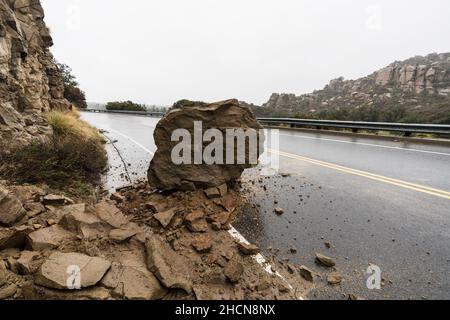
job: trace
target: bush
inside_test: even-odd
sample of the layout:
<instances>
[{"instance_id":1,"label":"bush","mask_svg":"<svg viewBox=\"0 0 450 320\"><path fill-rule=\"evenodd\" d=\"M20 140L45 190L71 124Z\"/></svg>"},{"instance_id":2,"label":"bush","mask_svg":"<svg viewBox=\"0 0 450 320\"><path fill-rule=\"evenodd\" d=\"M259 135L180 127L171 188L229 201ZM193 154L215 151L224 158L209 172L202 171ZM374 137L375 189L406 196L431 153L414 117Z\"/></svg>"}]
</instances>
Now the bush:
<instances>
[{"instance_id":1,"label":"bush","mask_svg":"<svg viewBox=\"0 0 450 320\"><path fill-rule=\"evenodd\" d=\"M75 86L70 85L66 85L64 91L64 97L70 102L80 109L85 109L87 108L87 104L85 94L81 89Z\"/></svg>"},{"instance_id":2,"label":"bush","mask_svg":"<svg viewBox=\"0 0 450 320\"><path fill-rule=\"evenodd\" d=\"M107 157L103 146L104 140L97 130L80 119L76 113L51 112L46 115L49 123L53 129L54 133L50 140L45 142L37 142L17 150L8 156L8 162L13 164L12 178L19 183L26 183L37 184L44 183L55 189L67 192L72 195L83 196L92 193L94 186L100 182L101 175L107 163Z\"/></svg>"},{"instance_id":3,"label":"bush","mask_svg":"<svg viewBox=\"0 0 450 320\"><path fill-rule=\"evenodd\" d=\"M108 102L105 109L109 110L128 111L146 111L146 109L143 105L137 104L131 101L125 101L121 102L115 101L117 102Z\"/></svg>"}]
</instances>

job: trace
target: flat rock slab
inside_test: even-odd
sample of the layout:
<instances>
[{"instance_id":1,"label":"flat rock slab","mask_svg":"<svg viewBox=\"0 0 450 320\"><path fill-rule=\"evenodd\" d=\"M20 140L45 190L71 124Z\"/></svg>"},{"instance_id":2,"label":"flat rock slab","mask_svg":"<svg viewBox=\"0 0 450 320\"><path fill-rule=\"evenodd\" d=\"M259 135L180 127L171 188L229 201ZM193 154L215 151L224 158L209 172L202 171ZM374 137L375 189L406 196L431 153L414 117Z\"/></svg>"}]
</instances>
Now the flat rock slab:
<instances>
[{"instance_id":1,"label":"flat rock slab","mask_svg":"<svg viewBox=\"0 0 450 320\"><path fill-rule=\"evenodd\" d=\"M156 213L153 217L160 222L161 225L165 228L167 228L171 222L173 218L176 214L178 210L177 208L173 208L166 211Z\"/></svg>"},{"instance_id":2,"label":"flat rock slab","mask_svg":"<svg viewBox=\"0 0 450 320\"><path fill-rule=\"evenodd\" d=\"M105 288L113 289L114 295L127 300L157 300L163 298L167 291L160 283L156 277L151 272L132 266L125 265L118 263L113 263L111 268L102 280L101 283Z\"/></svg>"},{"instance_id":3,"label":"flat rock slab","mask_svg":"<svg viewBox=\"0 0 450 320\"><path fill-rule=\"evenodd\" d=\"M0 186L0 224L8 227L13 225L20 220L26 215L26 212L22 205L21 201L7 190L7 189Z\"/></svg>"},{"instance_id":4,"label":"flat rock slab","mask_svg":"<svg viewBox=\"0 0 450 320\"><path fill-rule=\"evenodd\" d=\"M59 224L67 230L81 235L85 238L92 238L97 236L101 234L107 233L111 230L111 226L105 222L101 220L95 215L91 213L84 212L78 211L73 212L75 213L67 213L61 220Z\"/></svg>"},{"instance_id":5,"label":"flat rock slab","mask_svg":"<svg viewBox=\"0 0 450 320\"><path fill-rule=\"evenodd\" d=\"M146 244L147 262L147 267L160 281L166 288L175 288L182 289L188 293L192 292L192 283L188 277L189 271L183 257L179 255L169 247L169 245L162 241L159 237L155 235L147 240Z\"/></svg>"},{"instance_id":6,"label":"flat rock slab","mask_svg":"<svg viewBox=\"0 0 450 320\"><path fill-rule=\"evenodd\" d=\"M118 243L123 243L128 241L139 232L135 230L131 230L113 229L109 234L109 238L114 241Z\"/></svg>"},{"instance_id":7,"label":"flat rock slab","mask_svg":"<svg viewBox=\"0 0 450 320\"><path fill-rule=\"evenodd\" d=\"M125 216L114 204L108 201L104 201L99 203L95 207L95 211L97 216L103 221L107 223L111 226L116 229L121 229L127 226L129 223L128 219Z\"/></svg>"},{"instance_id":8,"label":"flat rock slab","mask_svg":"<svg viewBox=\"0 0 450 320\"><path fill-rule=\"evenodd\" d=\"M35 277L35 284L49 288L54 289L66 290L71 289L71 277L70 270L73 270L73 267L79 268L80 284L80 288L87 288L96 285L104 276L111 266L110 262L104 259L96 257L89 257L89 256L77 253L62 253L56 252L51 255L44 263Z\"/></svg>"},{"instance_id":9,"label":"flat rock slab","mask_svg":"<svg viewBox=\"0 0 450 320\"><path fill-rule=\"evenodd\" d=\"M75 238L75 235L58 225L55 225L48 228L41 229L37 231L30 233L27 237L27 246L34 251L57 249L61 243L65 241L69 241Z\"/></svg>"}]
</instances>

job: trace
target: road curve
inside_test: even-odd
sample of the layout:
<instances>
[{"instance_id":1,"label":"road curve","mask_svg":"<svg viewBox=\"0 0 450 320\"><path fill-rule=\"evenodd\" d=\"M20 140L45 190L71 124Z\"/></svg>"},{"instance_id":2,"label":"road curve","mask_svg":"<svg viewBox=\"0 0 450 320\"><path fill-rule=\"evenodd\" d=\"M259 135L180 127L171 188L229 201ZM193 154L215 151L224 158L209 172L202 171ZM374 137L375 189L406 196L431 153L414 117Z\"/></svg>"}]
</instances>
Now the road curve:
<instances>
[{"instance_id":1,"label":"road curve","mask_svg":"<svg viewBox=\"0 0 450 320\"><path fill-rule=\"evenodd\" d=\"M288 258L293 263L306 265L314 269L320 270L314 263L314 254L319 251L336 259L338 269L346 279L340 288L330 290L325 286L319 286L308 298L342 298L350 293L371 299L450 299L450 147L380 140L376 138L339 136L316 132L301 132L282 130L280 134L280 172L291 174L260 180L255 169L246 173L246 179L254 181L254 194L252 201L260 207L258 215L241 216L234 226L248 239L265 248L279 248L278 259ZM115 158L113 166L126 166L131 180L144 178L155 147L152 133L159 119L135 116L82 113L82 117L94 126L107 131L107 135L122 155L123 161ZM380 267L384 281L382 290L369 290L365 283L369 276L366 272L369 263ZM124 177L115 177L113 172L106 183L112 187L126 182ZM285 214L280 217L272 213L275 206L285 209ZM294 247L299 254L289 253ZM331 244L330 250L324 244Z\"/></svg>"}]
</instances>

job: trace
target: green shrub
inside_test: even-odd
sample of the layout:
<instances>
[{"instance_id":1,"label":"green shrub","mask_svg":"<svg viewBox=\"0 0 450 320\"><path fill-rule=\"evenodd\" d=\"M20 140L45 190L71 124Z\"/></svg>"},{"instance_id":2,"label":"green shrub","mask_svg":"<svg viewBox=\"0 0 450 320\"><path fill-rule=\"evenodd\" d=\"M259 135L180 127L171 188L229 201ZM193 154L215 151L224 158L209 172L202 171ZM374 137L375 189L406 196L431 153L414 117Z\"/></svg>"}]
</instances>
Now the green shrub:
<instances>
[{"instance_id":1,"label":"green shrub","mask_svg":"<svg viewBox=\"0 0 450 320\"><path fill-rule=\"evenodd\" d=\"M137 104L131 101L124 101L120 102L116 101L117 102L108 102L105 109L109 110L128 111L146 111L146 109L143 105Z\"/></svg>"}]
</instances>

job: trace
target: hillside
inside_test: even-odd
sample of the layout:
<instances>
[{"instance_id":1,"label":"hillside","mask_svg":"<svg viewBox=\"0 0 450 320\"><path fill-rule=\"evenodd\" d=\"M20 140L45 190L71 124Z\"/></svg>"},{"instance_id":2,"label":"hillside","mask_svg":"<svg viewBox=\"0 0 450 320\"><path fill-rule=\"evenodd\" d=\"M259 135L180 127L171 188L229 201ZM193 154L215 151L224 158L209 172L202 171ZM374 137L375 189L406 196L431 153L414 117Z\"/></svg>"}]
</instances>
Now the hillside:
<instances>
[{"instance_id":1,"label":"hillside","mask_svg":"<svg viewBox=\"0 0 450 320\"><path fill-rule=\"evenodd\" d=\"M321 90L298 96L294 94L272 94L268 102L261 107L253 107L258 116L283 116L337 120L374 121L400 122L445 123L450 124L450 53L434 54L423 57L418 56L401 62L397 61L382 69L362 78L355 80L345 80L341 77L333 80Z\"/></svg>"}]
</instances>

